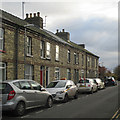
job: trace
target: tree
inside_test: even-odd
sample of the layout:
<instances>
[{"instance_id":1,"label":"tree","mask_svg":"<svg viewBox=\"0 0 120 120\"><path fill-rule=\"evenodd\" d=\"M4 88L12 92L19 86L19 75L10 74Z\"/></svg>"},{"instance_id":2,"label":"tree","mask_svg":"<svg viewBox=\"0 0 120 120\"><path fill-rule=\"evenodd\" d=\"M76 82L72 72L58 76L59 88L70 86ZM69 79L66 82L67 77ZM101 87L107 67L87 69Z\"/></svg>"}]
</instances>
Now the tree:
<instances>
[{"instance_id":1,"label":"tree","mask_svg":"<svg viewBox=\"0 0 120 120\"><path fill-rule=\"evenodd\" d=\"M120 66L119 64L116 68L115 66L114 72L116 79L120 81Z\"/></svg>"},{"instance_id":2,"label":"tree","mask_svg":"<svg viewBox=\"0 0 120 120\"><path fill-rule=\"evenodd\" d=\"M114 76L114 75L110 70L106 70L106 74L104 74L108 77Z\"/></svg>"}]
</instances>

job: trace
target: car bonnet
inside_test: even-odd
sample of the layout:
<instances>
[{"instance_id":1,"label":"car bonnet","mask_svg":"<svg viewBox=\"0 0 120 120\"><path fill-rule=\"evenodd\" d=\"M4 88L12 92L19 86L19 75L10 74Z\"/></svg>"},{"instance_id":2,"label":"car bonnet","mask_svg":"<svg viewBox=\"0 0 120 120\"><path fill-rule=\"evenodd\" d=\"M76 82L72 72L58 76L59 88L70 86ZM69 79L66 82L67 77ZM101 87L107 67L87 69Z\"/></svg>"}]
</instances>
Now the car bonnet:
<instances>
[{"instance_id":1,"label":"car bonnet","mask_svg":"<svg viewBox=\"0 0 120 120\"><path fill-rule=\"evenodd\" d=\"M64 88L46 88L47 91L52 94L56 94L56 92L63 91L66 89Z\"/></svg>"}]
</instances>

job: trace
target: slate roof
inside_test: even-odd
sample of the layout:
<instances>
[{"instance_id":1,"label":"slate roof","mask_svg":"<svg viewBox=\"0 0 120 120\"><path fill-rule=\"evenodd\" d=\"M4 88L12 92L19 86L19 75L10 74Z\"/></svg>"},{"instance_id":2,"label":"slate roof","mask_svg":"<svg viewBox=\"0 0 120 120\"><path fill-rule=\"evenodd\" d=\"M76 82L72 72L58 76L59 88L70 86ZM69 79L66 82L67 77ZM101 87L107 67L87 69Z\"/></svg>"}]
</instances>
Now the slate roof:
<instances>
[{"instance_id":1,"label":"slate roof","mask_svg":"<svg viewBox=\"0 0 120 120\"><path fill-rule=\"evenodd\" d=\"M36 32L44 35L49 38L51 38L51 39L62 43L70 46L80 50L87 53L88 54L92 55L99 58L99 57L92 53L80 46L73 42L72 41L68 42L65 40L59 37L53 33L45 29L39 28L35 26L31 27L29 27L29 29ZM19 25L19 26L24 28L24 25L30 24L24 20L17 17L9 13L2 10L0 10L0 18L2 18L2 20L6 20L17 25Z\"/></svg>"}]
</instances>

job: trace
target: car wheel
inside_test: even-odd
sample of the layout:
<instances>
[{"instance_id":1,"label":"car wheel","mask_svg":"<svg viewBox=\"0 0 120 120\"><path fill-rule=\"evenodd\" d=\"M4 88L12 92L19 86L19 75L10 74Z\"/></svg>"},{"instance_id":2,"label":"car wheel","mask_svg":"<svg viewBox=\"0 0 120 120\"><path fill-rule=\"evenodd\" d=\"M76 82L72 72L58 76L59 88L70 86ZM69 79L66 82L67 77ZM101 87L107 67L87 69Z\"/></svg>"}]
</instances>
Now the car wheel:
<instances>
[{"instance_id":1,"label":"car wheel","mask_svg":"<svg viewBox=\"0 0 120 120\"><path fill-rule=\"evenodd\" d=\"M90 92L90 94L93 94L93 87Z\"/></svg>"},{"instance_id":2,"label":"car wheel","mask_svg":"<svg viewBox=\"0 0 120 120\"><path fill-rule=\"evenodd\" d=\"M96 88L96 93L98 90L98 88Z\"/></svg>"},{"instance_id":3,"label":"car wheel","mask_svg":"<svg viewBox=\"0 0 120 120\"><path fill-rule=\"evenodd\" d=\"M16 107L15 111L15 115L20 116L24 115L25 111L25 103L23 102L19 102Z\"/></svg>"},{"instance_id":4,"label":"car wheel","mask_svg":"<svg viewBox=\"0 0 120 120\"><path fill-rule=\"evenodd\" d=\"M53 99L50 97L48 97L46 105L46 107L50 108L51 106L52 108L53 103Z\"/></svg>"},{"instance_id":5,"label":"car wheel","mask_svg":"<svg viewBox=\"0 0 120 120\"><path fill-rule=\"evenodd\" d=\"M68 98L69 100L68 95L69 94L65 94L65 96L63 102L68 102Z\"/></svg>"},{"instance_id":6,"label":"car wheel","mask_svg":"<svg viewBox=\"0 0 120 120\"><path fill-rule=\"evenodd\" d=\"M74 97L74 99L77 99L78 97L78 93L77 91Z\"/></svg>"}]
</instances>

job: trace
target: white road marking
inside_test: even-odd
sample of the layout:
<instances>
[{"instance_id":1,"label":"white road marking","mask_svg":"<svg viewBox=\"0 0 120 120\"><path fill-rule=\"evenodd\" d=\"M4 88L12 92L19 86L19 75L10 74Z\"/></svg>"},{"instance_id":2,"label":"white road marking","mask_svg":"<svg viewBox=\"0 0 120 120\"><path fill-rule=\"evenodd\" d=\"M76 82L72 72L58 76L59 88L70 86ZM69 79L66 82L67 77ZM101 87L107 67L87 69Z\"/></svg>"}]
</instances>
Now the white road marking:
<instances>
[{"instance_id":1,"label":"white road marking","mask_svg":"<svg viewBox=\"0 0 120 120\"><path fill-rule=\"evenodd\" d=\"M36 112L37 114L43 112L45 110L41 110L41 111Z\"/></svg>"},{"instance_id":2,"label":"white road marking","mask_svg":"<svg viewBox=\"0 0 120 120\"><path fill-rule=\"evenodd\" d=\"M31 115L26 115L24 116L20 117L22 118L31 117L29 116Z\"/></svg>"},{"instance_id":3,"label":"white road marking","mask_svg":"<svg viewBox=\"0 0 120 120\"><path fill-rule=\"evenodd\" d=\"M63 104L59 104L56 106L61 106Z\"/></svg>"}]
</instances>

